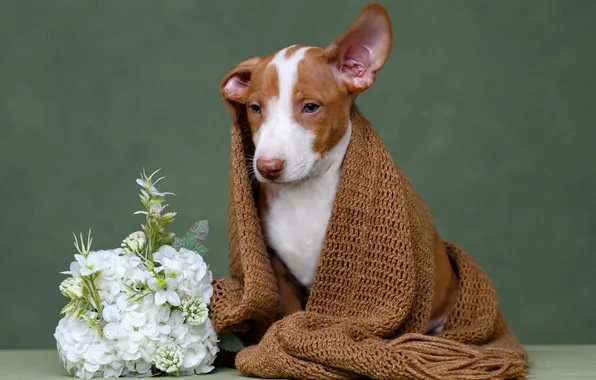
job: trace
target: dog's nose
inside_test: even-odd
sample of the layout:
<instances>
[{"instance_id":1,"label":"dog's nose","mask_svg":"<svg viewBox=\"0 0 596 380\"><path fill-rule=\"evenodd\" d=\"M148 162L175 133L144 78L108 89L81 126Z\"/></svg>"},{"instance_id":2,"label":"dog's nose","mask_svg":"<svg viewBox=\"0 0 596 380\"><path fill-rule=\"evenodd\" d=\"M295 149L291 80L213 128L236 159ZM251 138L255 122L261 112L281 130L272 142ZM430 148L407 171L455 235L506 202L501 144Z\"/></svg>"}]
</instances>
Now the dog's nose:
<instances>
[{"instance_id":1,"label":"dog's nose","mask_svg":"<svg viewBox=\"0 0 596 380\"><path fill-rule=\"evenodd\" d=\"M260 159L260 157L257 161L257 169L260 174L265 178L270 180L274 180L280 177L285 166L285 161L281 159L273 158L275 159Z\"/></svg>"}]
</instances>

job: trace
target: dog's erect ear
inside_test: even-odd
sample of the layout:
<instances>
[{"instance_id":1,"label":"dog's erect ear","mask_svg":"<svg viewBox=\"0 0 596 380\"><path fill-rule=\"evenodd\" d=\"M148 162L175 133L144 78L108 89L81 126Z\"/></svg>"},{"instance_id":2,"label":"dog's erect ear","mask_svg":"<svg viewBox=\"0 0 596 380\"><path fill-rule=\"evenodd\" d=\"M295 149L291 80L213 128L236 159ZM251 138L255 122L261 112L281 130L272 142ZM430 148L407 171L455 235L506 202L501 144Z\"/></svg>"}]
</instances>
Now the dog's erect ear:
<instances>
[{"instance_id":1,"label":"dog's erect ear","mask_svg":"<svg viewBox=\"0 0 596 380\"><path fill-rule=\"evenodd\" d=\"M375 78L375 73L383 67L390 53L392 42L392 27L387 13L384 7L377 3L372 3L365 7L361 13L347 31L332 43L325 51L327 58L337 71L341 77L345 81L349 91L357 94L373 85Z\"/></svg>"},{"instance_id":2,"label":"dog's erect ear","mask_svg":"<svg viewBox=\"0 0 596 380\"><path fill-rule=\"evenodd\" d=\"M261 58L259 57L254 57L241 62L233 69L226 73L220 83L220 93L231 115L235 122L238 122L240 107L244 106L251 76L255 66L260 62Z\"/></svg>"}]
</instances>

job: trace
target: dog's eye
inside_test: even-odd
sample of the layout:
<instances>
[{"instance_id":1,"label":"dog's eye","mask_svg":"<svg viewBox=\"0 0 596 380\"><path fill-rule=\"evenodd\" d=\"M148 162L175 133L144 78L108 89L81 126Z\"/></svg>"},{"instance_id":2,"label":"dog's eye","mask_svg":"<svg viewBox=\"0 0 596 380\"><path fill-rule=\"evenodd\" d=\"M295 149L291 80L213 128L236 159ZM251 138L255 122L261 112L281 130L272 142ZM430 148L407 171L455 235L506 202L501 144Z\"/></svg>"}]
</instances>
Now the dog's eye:
<instances>
[{"instance_id":1,"label":"dog's eye","mask_svg":"<svg viewBox=\"0 0 596 380\"><path fill-rule=\"evenodd\" d=\"M303 111L305 113L314 113L321 107L318 105L313 103L309 103L304 106Z\"/></svg>"},{"instance_id":2,"label":"dog's eye","mask_svg":"<svg viewBox=\"0 0 596 380\"><path fill-rule=\"evenodd\" d=\"M259 105L253 104L249 106L250 110L255 114L259 114L261 113L261 109Z\"/></svg>"}]
</instances>

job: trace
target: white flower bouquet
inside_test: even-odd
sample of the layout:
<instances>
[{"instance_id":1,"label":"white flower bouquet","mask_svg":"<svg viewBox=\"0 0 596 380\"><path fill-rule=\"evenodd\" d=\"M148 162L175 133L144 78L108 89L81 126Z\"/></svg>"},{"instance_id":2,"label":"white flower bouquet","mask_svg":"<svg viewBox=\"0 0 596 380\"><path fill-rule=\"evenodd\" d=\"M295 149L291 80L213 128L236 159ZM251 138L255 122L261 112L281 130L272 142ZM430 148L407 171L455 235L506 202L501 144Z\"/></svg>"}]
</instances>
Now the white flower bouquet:
<instances>
[{"instance_id":1,"label":"white flower bouquet","mask_svg":"<svg viewBox=\"0 0 596 380\"><path fill-rule=\"evenodd\" d=\"M60 359L70 374L82 378L105 377L139 377L161 375L184 375L208 373L213 369L212 365L219 350L218 337L210 321L208 308L213 291L211 273L202 256L207 250L203 244L208 232L208 223L204 221L194 224L188 233L181 238L176 238L173 233L164 233L165 228L174 220L176 212L164 212L166 195L174 194L160 192L154 187L162 178L152 180L157 171L148 177L143 173L137 183L142 187L140 197L146 211L136 212L147 217L141 231L135 232L124 239L120 248L91 251L92 238L90 231L86 242L75 237L74 244L78 252L68 271L62 273L71 275L60 284L59 289L70 301L62 310L63 317L59 322L54 334Z\"/></svg>"}]
</instances>

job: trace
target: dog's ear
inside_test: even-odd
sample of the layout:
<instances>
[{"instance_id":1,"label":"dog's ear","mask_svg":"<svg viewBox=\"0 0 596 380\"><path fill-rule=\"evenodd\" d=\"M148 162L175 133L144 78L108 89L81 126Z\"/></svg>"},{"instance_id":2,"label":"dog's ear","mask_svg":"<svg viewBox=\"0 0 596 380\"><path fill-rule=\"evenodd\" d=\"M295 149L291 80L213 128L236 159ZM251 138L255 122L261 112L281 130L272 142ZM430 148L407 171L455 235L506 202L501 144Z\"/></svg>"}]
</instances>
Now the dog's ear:
<instances>
[{"instance_id":1,"label":"dog's ear","mask_svg":"<svg viewBox=\"0 0 596 380\"><path fill-rule=\"evenodd\" d=\"M347 31L332 43L325 51L327 59L346 84L350 92L359 93L373 85L375 78L375 73L383 67L389 55L392 44L392 27L387 13L384 7L377 3L367 5Z\"/></svg>"},{"instance_id":2,"label":"dog's ear","mask_svg":"<svg viewBox=\"0 0 596 380\"><path fill-rule=\"evenodd\" d=\"M260 57L254 57L241 62L234 68L226 73L220 83L220 93L229 112L235 123L238 122L241 114L245 107L247 93L250 80L254 69L261 59Z\"/></svg>"}]
</instances>

